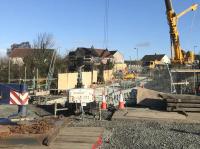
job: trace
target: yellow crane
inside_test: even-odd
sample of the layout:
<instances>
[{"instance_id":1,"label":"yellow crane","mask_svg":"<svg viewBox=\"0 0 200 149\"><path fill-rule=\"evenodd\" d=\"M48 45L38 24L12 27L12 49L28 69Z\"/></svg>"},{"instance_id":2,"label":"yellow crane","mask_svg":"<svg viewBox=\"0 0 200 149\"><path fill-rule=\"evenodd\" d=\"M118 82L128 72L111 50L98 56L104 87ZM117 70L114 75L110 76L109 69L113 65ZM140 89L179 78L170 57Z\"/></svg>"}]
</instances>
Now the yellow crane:
<instances>
[{"instance_id":1,"label":"yellow crane","mask_svg":"<svg viewBox=\"0 0 200 149\"><path fill-rule=\"evenodd\" d=\"M194 52L190 51L189 50L186 54L184 51L181 47L180 44L179 34L177 25L179 18L186 14L187 13L191 11L195 11L198 7L198 4L194 4L187 9L182 12L178 14L174 11L172 4L172 0L165 0L166 10L166 11L168 22L170 29L170 35L172 51L171 52L173 53L172 58L172 63L175 64L190 64L194 63Z\"/></svg>"}]
</instances>

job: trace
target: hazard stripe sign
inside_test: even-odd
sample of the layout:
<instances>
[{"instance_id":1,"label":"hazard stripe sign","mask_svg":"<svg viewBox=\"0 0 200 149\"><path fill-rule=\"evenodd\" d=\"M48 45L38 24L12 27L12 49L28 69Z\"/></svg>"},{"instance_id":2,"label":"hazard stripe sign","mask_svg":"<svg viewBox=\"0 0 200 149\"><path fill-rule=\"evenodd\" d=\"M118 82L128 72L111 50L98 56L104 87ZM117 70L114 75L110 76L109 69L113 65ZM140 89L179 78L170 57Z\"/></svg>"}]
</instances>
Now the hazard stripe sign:
<instances>
[{"instance_id":1,"label":"hazard stripe sign","mask_svg":"<svg viewBox=\"0 0 200 149\"><path fill-rule=\"evenodd\" d=\"M28 92L22 93L21 93L11 90L10 95L10 100L9 104L16 105L27 105L28 104L29 96Z\"/></svg>"}]
</instances>

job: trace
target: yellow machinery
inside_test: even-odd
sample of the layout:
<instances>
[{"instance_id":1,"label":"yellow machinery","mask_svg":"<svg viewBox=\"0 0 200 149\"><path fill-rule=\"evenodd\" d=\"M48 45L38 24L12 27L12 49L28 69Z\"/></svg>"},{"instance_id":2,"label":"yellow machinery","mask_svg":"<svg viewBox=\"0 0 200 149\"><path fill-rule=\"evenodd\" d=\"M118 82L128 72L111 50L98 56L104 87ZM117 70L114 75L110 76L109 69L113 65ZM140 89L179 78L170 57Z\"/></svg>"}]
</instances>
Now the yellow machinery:
<instances>
[{"instance_id":1,"label":"yellow machinery","mask_svg":"<svg viewBox=\"0 0 200 149\"><path fill-rule=\"evenodd\" d=\"M170 36L173 56L172 57L172 63L175 64L190 64L194 63L194 52L190 51L189 51L186 53L184 52L180 46L179 34L177 26L178 20L180 17L184 15L190 11L194 11L198 8L198 4L194 4L187 9L180 13L181 14L176 14L172 6L172 0L165 0L166 10L166 11L168 22L170 29Z\"/></svg>"},{"instance_id":2,"label":"yellow machinery","mask_svg":"<svg viewBox=\"0 0 200 149\"><path fill-rule=\"evenodd\" d=\"M137 76L138 75L134 72L128 72L124 75L123 79L126 80L132 80L136 78Z\"/></svg>"}]
</instances>

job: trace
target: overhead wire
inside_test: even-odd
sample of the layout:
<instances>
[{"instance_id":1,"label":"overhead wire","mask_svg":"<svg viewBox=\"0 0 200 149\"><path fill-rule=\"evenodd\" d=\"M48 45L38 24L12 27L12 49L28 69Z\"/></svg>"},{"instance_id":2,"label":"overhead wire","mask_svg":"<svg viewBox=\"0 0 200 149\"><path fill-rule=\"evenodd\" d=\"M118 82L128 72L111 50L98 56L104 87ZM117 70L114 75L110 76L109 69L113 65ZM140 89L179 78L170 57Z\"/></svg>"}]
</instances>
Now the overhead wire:
<instances>
[{"instance_id":1,"label":"overhead wire","mask_svg":"<svg viewBox=\"0 0 200 149\"><path fill-rule=\"evenodd\" d=\"M109 0L105 0L105 8L104 23L104 46L107 50L108 46L109 40L109 32L108 34L109 26L109 22L108 24L109 18Z\"/></svg>"}]
</instances>

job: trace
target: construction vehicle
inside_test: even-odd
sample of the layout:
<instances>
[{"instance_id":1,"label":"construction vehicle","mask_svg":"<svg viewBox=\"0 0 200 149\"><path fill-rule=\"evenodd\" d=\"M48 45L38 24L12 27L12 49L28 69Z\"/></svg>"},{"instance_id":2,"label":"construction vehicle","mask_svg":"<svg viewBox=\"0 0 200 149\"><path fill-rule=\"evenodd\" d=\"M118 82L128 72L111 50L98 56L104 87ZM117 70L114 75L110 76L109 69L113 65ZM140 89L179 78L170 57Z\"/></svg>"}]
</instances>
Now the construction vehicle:
<instances>
[{"instance_id":1,"label":"construction vehicle","mask_svg":"<svg viewBox=\"0 0 200 149\"><path fill-rule=\"evenodd\" d=\"M198 4L194 4L187 9L182 12L178 14L174 11L172 3L172 0L165 0L166 10L167 18L170 29L171 48L172 56L172 64L181 64L179 65L186 64L193 64L194 62L194 52L190 51L186 52L181 48L180 43L179 34L178 30L177 25L179 18L186 14L187 13L191 11L195 11L198 7Z\"/></svg>"},{"instance_id":2,"label":"construction vehicle","mask_svg":"<svg viewBox=\"0 0 200 149\"><path fill-rule=\"evenodd\" d=\"M124 76L123 79L126 80L134 80L137 76L137 74L133 71L127 71Z\"/></svg>"}]
</instances>

